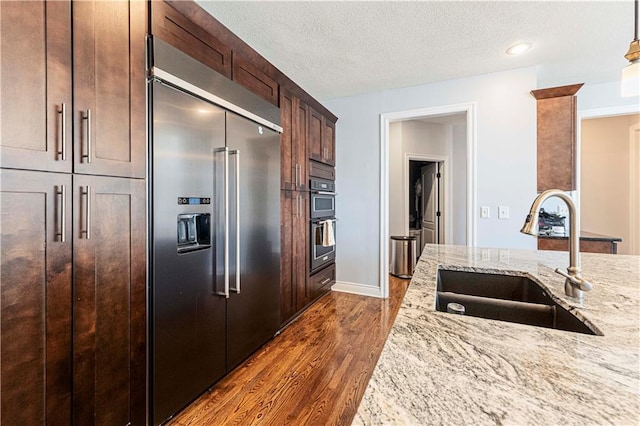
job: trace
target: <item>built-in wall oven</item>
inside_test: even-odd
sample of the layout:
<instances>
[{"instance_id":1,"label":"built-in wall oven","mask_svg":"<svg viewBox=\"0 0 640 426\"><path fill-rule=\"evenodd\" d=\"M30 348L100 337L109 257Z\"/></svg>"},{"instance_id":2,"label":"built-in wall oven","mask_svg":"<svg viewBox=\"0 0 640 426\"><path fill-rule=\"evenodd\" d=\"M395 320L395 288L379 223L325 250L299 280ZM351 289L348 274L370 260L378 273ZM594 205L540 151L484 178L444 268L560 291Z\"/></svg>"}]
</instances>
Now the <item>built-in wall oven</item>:
<instances>
[{"instance_id":1,"label":"built-in wall oven","mask_svg":"<svg viewBox=\"0 0 640 426\"><path fill-rule=\"evenodd\" d=\"M327 218L323 219L311 219L311 260L310 269L313 272L334 261L336 249L335 241L336 225L336 218Z\"/></svg>"},{"instance_id":2,"label":"built-in wall oven","mask_svg":"<svg viewBox=\"0 0 640 426\"><path fill-rule=\"evenodd\" d=\"M311 213L310 230L310 250L311 256L310 263L310 269L312 273L333 262L335 258L336 248L335 240L336 232L335 203L335 182L326 180L314 178L310 180L310 209Z\"/></svg>"}]
</instances>

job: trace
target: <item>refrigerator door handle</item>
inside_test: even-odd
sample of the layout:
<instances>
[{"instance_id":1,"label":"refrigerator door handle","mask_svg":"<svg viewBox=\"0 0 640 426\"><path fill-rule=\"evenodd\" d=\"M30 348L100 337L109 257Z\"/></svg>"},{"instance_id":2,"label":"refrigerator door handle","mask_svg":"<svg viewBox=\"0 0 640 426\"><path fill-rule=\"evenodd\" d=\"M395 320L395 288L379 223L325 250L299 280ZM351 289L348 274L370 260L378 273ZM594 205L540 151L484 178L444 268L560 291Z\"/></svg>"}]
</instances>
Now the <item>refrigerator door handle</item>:
<instances>
[{"instance_id":1,"label":"refrigerator door handle","mask_svg":"<svg viewBox=\"0 0 640 426\"><path fill-rule=\"evenodd\" d=\"M240 293L240 275L241 277L240 268L240 150L233 150L228 153L235 156L235 227L236 225L235 234L235 258L236 262L235 269L235 275L236 279L235 288L230 289L236 293Z\"/></svg>"},{"instance_id":2,"label":"refrigerator door handle","mask_svg":"<svg viewBox=\"0 0 640 426\"><path fill-rule=\"evenodd\" d=\"M224 234L223 243L224 249L223 254L224 252L224 289L223 293L218 293L214 282L214 293L218 294L226 298L230 298L229 285L229 184L228 180L229 158L229 149L225 147L214 150L215 154L220 152L224 153L223 166L223 206L224 216L223 220L224 228L223 232Z\"/></svg>"}]
</instances>

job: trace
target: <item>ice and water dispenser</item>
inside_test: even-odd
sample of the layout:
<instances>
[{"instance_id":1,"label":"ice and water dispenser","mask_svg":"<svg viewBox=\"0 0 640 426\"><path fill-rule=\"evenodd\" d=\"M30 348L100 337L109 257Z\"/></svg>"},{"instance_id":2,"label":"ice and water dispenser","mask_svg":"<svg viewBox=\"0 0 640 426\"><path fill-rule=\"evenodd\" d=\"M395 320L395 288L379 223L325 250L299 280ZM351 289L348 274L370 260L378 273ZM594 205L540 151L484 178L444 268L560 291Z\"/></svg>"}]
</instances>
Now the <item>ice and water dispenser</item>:
<instances>
[{"instance_id":1,"label":"ice and water dispenser","mask_svg":"<svg viewBox=\"0 0 640 426\"><path fill-rule=\"evenodd\" d=\"M211 213L186 213L178 214L177 219L177 249L178 253L182 253L204 249L211 247ZM184 205L192 205L211 204L211 198L191 197L180 197L177 204Z\"/></svg>"}]
</instances>

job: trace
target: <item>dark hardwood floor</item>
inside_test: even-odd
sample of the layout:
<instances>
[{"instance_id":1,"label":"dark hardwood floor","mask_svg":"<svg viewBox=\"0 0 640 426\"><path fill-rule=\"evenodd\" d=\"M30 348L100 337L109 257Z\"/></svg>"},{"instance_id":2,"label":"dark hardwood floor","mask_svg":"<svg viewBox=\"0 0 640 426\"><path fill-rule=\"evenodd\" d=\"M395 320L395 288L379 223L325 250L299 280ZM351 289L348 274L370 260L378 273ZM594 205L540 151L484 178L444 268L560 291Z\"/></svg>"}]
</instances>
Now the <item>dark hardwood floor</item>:
<instances>
[{"instance_id":1,"label":"dark hardwood floor","mask_svg":"<svg viewBox=\"0 0 640 426\"><path fill-rule=\"evenodd\" d=\"M351 424L410 281L390 276L390 297L386 300L337 292L329 292L272 340L177 416L170 424L175 426L184 425L247 425L251 424L296 425L347 425Z\"/></svg>"}]
</instances>

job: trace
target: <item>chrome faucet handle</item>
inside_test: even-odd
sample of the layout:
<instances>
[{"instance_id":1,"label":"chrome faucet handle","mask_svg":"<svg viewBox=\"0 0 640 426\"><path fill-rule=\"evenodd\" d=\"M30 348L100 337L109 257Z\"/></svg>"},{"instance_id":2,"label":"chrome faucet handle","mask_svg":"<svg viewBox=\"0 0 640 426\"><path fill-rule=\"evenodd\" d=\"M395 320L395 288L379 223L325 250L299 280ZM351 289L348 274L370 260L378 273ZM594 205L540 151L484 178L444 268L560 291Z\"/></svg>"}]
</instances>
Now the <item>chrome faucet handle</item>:
<instances>
[{"instance_id":1,"label":"chrome faucet handle","mask_svg":"<svg viewBox=\"0 0 640 426\"><path fill-rule=\"evenodd\" d=\"M576 288L582 291L592 291L593 285L578 274L576 275L570 275L556 267L555 272L561 275L566 278L566 280L570 283L572 287Z\"/></svg>"}]
</instances>

